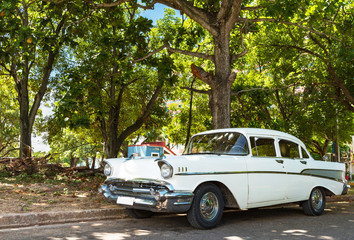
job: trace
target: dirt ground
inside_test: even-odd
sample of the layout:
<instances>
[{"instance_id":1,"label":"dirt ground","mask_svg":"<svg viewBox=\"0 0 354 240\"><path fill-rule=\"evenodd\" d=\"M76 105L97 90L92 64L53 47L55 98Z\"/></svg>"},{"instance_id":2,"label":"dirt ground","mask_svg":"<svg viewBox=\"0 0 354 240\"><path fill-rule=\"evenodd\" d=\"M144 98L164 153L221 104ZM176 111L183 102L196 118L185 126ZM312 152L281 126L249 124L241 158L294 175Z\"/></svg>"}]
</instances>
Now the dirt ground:
<instances>
[{"instance_id":1,"label":"dirt ground","mask_svg":"<svg viewBox=\"0 0 354 240\"><path fill-rule=\"evenodd\" d=\"M6 183L0 182L0 214L15 213L38 212L43 212L66 211L86 209L115 207L113 205L105 201L104 197L98 193L98 187L96 186L92 189L87 188L81 189L77 187L68 186L64 184L36 183L26 183L22 184L14 183Z\"/></svg>"}]
</instances>

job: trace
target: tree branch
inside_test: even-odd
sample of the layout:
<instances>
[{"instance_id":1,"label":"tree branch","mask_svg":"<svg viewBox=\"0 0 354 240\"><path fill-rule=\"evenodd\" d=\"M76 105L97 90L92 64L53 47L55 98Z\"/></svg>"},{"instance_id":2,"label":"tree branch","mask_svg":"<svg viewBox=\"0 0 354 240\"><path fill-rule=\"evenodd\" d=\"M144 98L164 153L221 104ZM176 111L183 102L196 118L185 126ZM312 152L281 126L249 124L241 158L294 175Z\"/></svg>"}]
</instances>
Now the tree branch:
<instances>
[{"instance_id":1,"label":"tree branch","mask_svg":"<svg viewBox=\"0 0 354 240\"><path fill-rule=\"evenodd\" d=\"M140 62L146 59L159 52L166 48L168 48L168 44L164 44L164 45L156 49L149 53L145 56L143 57L132 61L132 65L136 63Z\"/></svg>"},{"instance_id":2,"label":"tree branch","mask_svg":"<svg viewBox=\"0 0 354 240\"><path fill-rule=\"evenodd\" d=\"M228 14L229 13L231 8L232 8L231 1L227 0L228 1L221 1L221 6L219 11L217 15L217 20L218 22L224 20L222 19L226 19Z\"/></svg>"},{"instance_id":3,"label":"tree branch","mask_svg":"<svg viewBox=\"0 0 354 240\"><path fill-rule=\"evenodd\" d=\"M123 143L123 142L126 138L137 130L147 121L148 117L149 116L153 106L155 103L158 97L158 96L162 89L163 85L158 85L155 90L153 95L149 101L141 116L135 121L135 123L128 127L122 132L118 138L118 143Z\"/></svg>"},{"instance_id":4,"label":"tree branch","mask_svg":"<svg viewBox=\"0 0 354 240\"><path fill-rule=\"evenodd\" d=\"M193 75L197 77L205 83L209 85L209 86L213 86L213 74L211 71L210 73L205 71L204 69L197 66L193 64L192 63L191 67Z\"/></svg>"},{"instance_id":5,"label":"tree branch","mask_svg":"<svg viewBox=\"0 0 354 240\"><path fill-rule=\"evenodd\" d=\"M231 96L237 96L241 94L241 93L245 93L248 92L261 90L262 91L276 91L284 89L295 86L299 83L297 82L295 83L289 84L289 85L277 88L267 89L269 88L256 88L246 89L238 91L233 91L231 92Z\"/></svg>"},{"instance_id":6,"label":"tree branch","mask_svg":"<svg viewBox=\"0 0 354 240\"><path fill-rule=\"evenodd\" d=\"M243 52L239 53L240 54L234 55L232 57L232 61L236 61L235 60L242 57L246 54L247 54L248 50L247 49L244 45L243 31L247 23L248 22L244 22L242 28L240 29L241 45L242 49L243 47Z\"/></svg>"},{"instance_id":7,"label":"tree branch","mask_svg":"<svg viewBox=\"0 0 354 240\"><path fill-rule=\"evenodd\" d=\"M263 6L259 6L247 7L243 7L242 5L241 10L250 11L259 10L265 8Z\"/></svg>"},{"instance_id":8,"label":"tree branch","mask_svg":"<svg viewBox=\"0 0 354 240\"><path fill-rule=\"evenodd\" d=\"M179 53L181 54L190 56L204 59L212 61L214 61L214 55L209 55L202 53L194 52L183 50L173 48L168 45L170 44L166 44L166 47L168 51L175 53Z\"/></svg>"},{"instance_id":9,"label":"tree branch","mask_svg":"<svg viewBox=\"0 0 354 240\"><path fill-rule=\"evenodd\" d=\"M228 19L226 23L226 32L228 32L229 33L235 25L239 18L241 9L242 0L232 0L232 5L231 12Z\"/></svg>"},{"instance_id":10,"label":"tree branch","mask_svg":"<svg viewBox=\"0 0 354 240\"><path fill-rule=\"evenodd\" d=\"M49 80L50 75L52 71L54 62L57 54L51 49L49 52L47 62L45 68L44 66L44 71L40 87L34 99L29 115L29 121L31 128L32 128L35 118L36 115L43 97L46 92L48 86ZM62 20L59 23L55 31L56 35L58 36L66 21L67 17L64 15ZM64 42L60 42L59 45L61 46Z\"/></svg>"},{"instance_id":11,"label":"tree branch","mask_svg":"<svg viewBox=\"0 0 354 240\"><path fill-rule=\"evenodd\" d=\"M184 13L193 20L199 24L213 35L215 35L218 33L218 29L214 26L212 24L210 13L209 13L202 9L194 6L193 2L186 0L157 0L157 2L178 10L182 11Z\"/></svg>"},{"instance_id":12,"label":"tree branch","mask_svg":"<svg viewBox=\"0 0 354 240\"><path fill-rule=\"evenodd\" d=\"M205 94L209 94L210 92L210 90L202 90L189 87L180 87L180 89L192 91L198 93Z\"/></svg>"}]
</instances>

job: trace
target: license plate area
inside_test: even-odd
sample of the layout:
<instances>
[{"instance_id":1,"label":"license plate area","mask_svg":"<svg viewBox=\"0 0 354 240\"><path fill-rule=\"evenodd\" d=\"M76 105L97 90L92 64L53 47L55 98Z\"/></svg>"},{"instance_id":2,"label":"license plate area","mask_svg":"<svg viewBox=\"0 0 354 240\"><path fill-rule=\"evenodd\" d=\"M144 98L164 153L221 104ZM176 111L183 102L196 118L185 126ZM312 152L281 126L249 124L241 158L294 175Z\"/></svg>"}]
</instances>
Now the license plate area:
<instances>
[{"instance_id":1,"label":"license plate area","mask_svg":"<svg viewBox=\"0 0 354 240\"><path fill-rule=\"evenodd\" d=\"M117 199L117 204L121 204L128 205L132 206L134 203L135 198L133 197L119 196Z\"/></svg>"}]
</instances>

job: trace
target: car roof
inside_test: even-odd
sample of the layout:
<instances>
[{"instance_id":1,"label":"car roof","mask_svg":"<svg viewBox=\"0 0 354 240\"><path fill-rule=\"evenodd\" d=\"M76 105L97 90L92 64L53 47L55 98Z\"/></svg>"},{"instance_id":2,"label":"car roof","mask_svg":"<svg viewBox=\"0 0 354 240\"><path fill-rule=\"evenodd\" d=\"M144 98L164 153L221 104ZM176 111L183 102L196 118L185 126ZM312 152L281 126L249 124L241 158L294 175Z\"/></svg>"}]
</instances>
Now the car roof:
<instances>
[{"instance_id":1,"label":"car roof","mask_svg":"<svg viewBox=\"0 0 354 240\"><path fill-rule=\"evenodd\" d=\"M301 140L294 136L287 133L275 130L256 128L226 128L222 129L218 129L206 131L197 134L195 135L211 134L215 133L232 132L237 132L247 136L253 135L260 136L267 136L286 137L284 138L295 140L303 144Z\"/></svg>"}]
</instances>

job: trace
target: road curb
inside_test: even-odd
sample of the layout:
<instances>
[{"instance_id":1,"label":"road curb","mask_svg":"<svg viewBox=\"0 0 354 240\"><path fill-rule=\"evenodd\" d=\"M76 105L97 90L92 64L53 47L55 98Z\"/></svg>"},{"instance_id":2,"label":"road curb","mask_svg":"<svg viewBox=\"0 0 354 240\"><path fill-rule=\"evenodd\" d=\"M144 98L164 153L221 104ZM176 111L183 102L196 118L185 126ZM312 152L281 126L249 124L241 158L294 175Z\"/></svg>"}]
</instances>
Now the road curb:
<instances>
[{"instance_id":1,"label":"road curb","mask_svg":"<svg viewBox=\"0 0 354 240\"><path fill-rule=\"evenodd\" d=\"M52 212L34 213L14 214L10 214L0 215L0 229L9 228L21 227L25 227L37 225L43 225L83 221L102 220L120 218L127 216L125 209L116 208L110 209L100 209L82 210L63 212Z\"/></svg>"}]
</instances>

